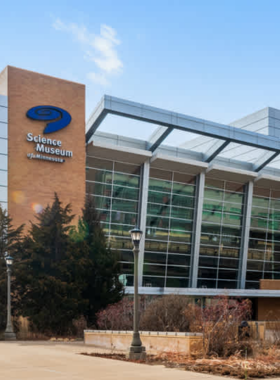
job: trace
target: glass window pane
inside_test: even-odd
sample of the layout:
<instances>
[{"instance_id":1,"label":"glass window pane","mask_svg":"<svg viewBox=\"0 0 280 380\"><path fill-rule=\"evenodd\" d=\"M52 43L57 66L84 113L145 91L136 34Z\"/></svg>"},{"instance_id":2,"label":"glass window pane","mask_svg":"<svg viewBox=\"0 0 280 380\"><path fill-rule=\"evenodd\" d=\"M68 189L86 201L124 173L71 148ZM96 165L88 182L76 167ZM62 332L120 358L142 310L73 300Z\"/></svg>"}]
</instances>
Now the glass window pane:
<instances>
[{"instance_id":1,"label":"glass window pane","mask_svg":"<svg viewBox=\"0 0 280 380\"><path fill-rule=\"evenodd\" d=\"M202 220L211 223L220 224L222 220L222 213L218 212L207 211L203 211L202 216Z\"/></svg>"},{"instance_id":2,"label":"glass window pane","mask_svg":"<svg viewBox=\"0 0 280 380\"><path fill-rule=\"evenodd\" d=\"M233 214L239 214L239 215L243 213L243 206L242 204L234 203L225 202L223 206L224 211Z\"/></svg>"},{"instance_id":3,"label":"glass window pane","mask_svg":"<svg viewBox=\"0 0 280 380\"><path fill-rule=\"evenodd\" d=\"M228 279L237 280L238 276L238 271L233 270L229 270L219 269L218 274L218 278L221 279Z\"/></svg>"},{"instance_id":4,"label":"glass window pane","mask_svg":"<svg viewBox=\"0 0 280 380\"><path fill-rule=\"evenodd\" d=\"M199 279L198 282L198 288L216 288L216 281L214 280L205 280Z\"/></svg>"},{"instance_id":5,"label":"glass window pane","mask_svg":"<svg viewBox=\"0 0 280 380\"><path fill-rule=\"evenodd\" d=\"M268 219L260 218L251 218L251 231L253 226L254 227L260 229L265 229L266 231L268 224Z\"/></svg>"},{"instance_id":6,"label":"glass window pane","mask_svg":"<svg viewBox=\"0 0 280 380\"><path fill-rule=\"evenodd\" d=\"M268 218L268 210L267 208L253 207L252 208L252 216L255 217L264 218Z\"/></svg>"},{"instance_id":7,"label":"glass window pane","mask_svg":"<svg viewBox=\"0 0 280 380\"><path fill-rule=\"evenodd\" d=\"M239 247L241 242L241 238L233 236L226 236L222 235L221 238L221 244L222 242L223 246L232 247Z\"/></svg>"},{"instance_id":8,"label":"glass window pane","mask_svg":"<svg viewBox=\"0 0 280 380\"><path fill-rule=\"evenodd\" d=\"M239 260L234 259L220 258L219 265L220 268L234 268L238 269L239 264Z\"/></svg>"},{"instance_id":9,"label":"glass window pane","mask_svg":"<svg viewBox=\"0 0 280 380\"><path fill-rule=\"evenodd\" d=\"M153 277L143 276L143 286L146 287L164 287L164 281L165 281L164 277Z\"/></svg>"},{"instance_id":10,"label":"glass window pane","mask_svg":"<svg viewBox=\"0 0 280 380\"><path fill-rule=\"evenodd\" d=\"M202 233L208 234L219 235L221 231L221 226L216 224L204 223L202 225Z\"/></svg>"},{"instance_id":11,"label":"glass window pane","mask_svg":"<svg viewBox=\"0 0 280 380\"><path fill-rule=\"evenodd\" d=\"M237 203L241 205L243 202L243 196L245 195L237 193L233 193L225 192L224 195L224 201L227 202L234 203L232 202Z\"/></svg>"},{"instance_id":12,"label":"glass window pane","mask_svg":"<svg viewBox=\"0 0 280 380\"><path fill-rule=\"evenodd\" d=\"M7 173L9 172L0 170L0 186L7 186Z\"/></svg>"},{"instance_id":13,"label":"glass window pane","mask_svg":"<svg viewBox=\"0 0 280 380\"><path fill-rule=\"evenodd\" d=\"M159 169L156 169L152 167L150 169L150 178L153 179L160 179L165 180L172 181L172 172Z\"/></svg>"},{"instance_id":14,"label":"glass window pane","mask_svg":"<svg viewBox=\"0 0 280 380\"><path fill-rule=\"evenodd\" d=\"M138 189L121 186L118 186L114 185L113 190L113 198L119 198L131 200L138 200L139 195L139 191Z\"/></svg>"},{"instance_id":15,"label":"glass window pane","mask_svg":"<svg viewBox=\"0 0 280 380\"><path fill-rule=\"evenodd\" d=\"M259 289L259 282L250 282L246 281L246 289Z\"/></svg>"},{"instance_id":16,"label":"glass window pane","mask_svg":"<svg viewBox=\"0 0 280 380\"><path fill-rule=\"evenodd\" d=\"M266 209L268 209L269 205L269 198L264 198L256 197L254 196L252 201L252 205L253 207L257 206L255 207L260 207Z\"/></svg>"},{"instance_id":17,"label":"glass window pane","mask_svg":"<svg viewBox=\"0 0 280 380\"><path fill-rule=\"evenodd\" d=\"M192 231L192 221L189 221L177 219L171 219L170 222L170 229L173 230L190 231Z\"/></svg>"},{"instance_id":18,"label":"glass window pane","mask_svg":"<svg viewBox=\"0 0 280 380\"><path fill-rule=\"evenodd\" d=\"M224 225L223 227L222 225L222 234L225 235L230 235L238 237L242 236L241 235L241 230L239 226L228 226Z\"/></svg>"},{"instance_id":19,"label":"glass window pane","mask_svg":"<svg viewBox=\"0 0 280 380\"><path fill-rule=\"evenodd\" d=\"M159 204L164 204L169 205L171 200L170 195L167 195L169 194L153 191L149 191L148 196L148 202L156 203Z\"/></svg>"},{"instance_id":20,"label":"glass window pane","mask_svg":"<svg viewBox=\"0 0 280 380\"><path fill-rule=\"evenodd\" d=\"M129 262L134 263L134 261L133 252L128 250L126 251L118 251L119 257L118 259L123 262Z\"/></svg>"},{"instance_id":21,"label":"glass window pane","mask_svg":"<svg viewBox=\"0 0 280 380\"><path fill-rule=\"evenodd\" d=\"M238 215L232 214L228 214L224 213L223 216L223 224L235 225L240 227L242 222L242 217Z\"/></svg>"},{"instance_id":22,"label":"glass window pane","mask_svg":"<svg viewBox=\"0 0 280 380\"><path fill-rule=\"evenodd\" d=\"M119 211L115 212L112 212L111 218L111 222L114 223L118 223L122 224L133 225L135 226L137 223L137 214L130 213L126 213Z\"/></svg>"},{"instance_id":23,"label":"glass window pane","mask_svg":"<svg viewBox=\"0 0 280 380\"><path fill-rule=\"evenodd\" d=\"M110 231L111 235L118 236L131 237L130 234L130 230L134 227L133 225L129 225L115 224L111 223L111 226Z\"/></svg>"},{"instance_id":24,"label":"glass window pane","mask_svg":"<svg viewBox=\"0 0 280 380\"><path fill-rule=\"evenodd\" d=\"M163 240L167 241L168 239L168 230L163 230L152 228L147 228L146 231L146 238L149 239L159 240Z\"/></svg>"},{"instance_id":25,"label":"glass window pane","mask_svg":"<svg viewBox=\"0 0 280 380\"><path fill-rule=\"evenodd\" d=\"M168 229L169 227L169 218L160 216L147 216L147 218L146 223L147 227L152 227L151 232L152 233L154 228L157 227L157 228Z\"/></svg>"},{"instance_id":26,"label":"glass window pane","mask_svg":"<svg viewBox=\"0 0 280 380\"><path fill-rule=\"evenodd\" d=\"M95 206L97 208L109 210L111 206L111 198L98 196L95 196L93 197Z\"/></svg>"},{"instance_id":27,"label":"glass window pane","mask_svg":"<svg viewBox=\"0 0 280 380\"><path fill-rule=\"evenodd\" d=\"M144 264L143 269L143 274L146 275L164 276L165 276L166 265L156 265Z\"/></svg>"},{"instance_id":28,"label":"glass window pane","mask_svg":"<svg viewBox=\"0 0 280 380\"><path fill-rule=\"evenodd\" d=\"M263 261L256 261L248 260L247 265L247 270L250 270L263 271L263 267L264 265Z\"/></svg>"},{"instance_id":29,"label":"glass window pane","mask_svg":"<svg viewBox=\"0 0 280 380\"><path fill-rule=\"evenodd\" d=\"M273 209L275 209L280 210L280 199L271 199L270 207Z\"/></svg>"},{"instance_id":30,"label":"glass window pane","mask_svg":"<svg viewBox=\"0 0 280 380\"><path fill-rule=\"evenodd\" d=\"M174 182L173 184L173 188L172 190L173 194L175 194L187 196L195 196L195 186L182 184L183 183L178 183Z\"/></svg>"},{"instance_id":31,"label":"glass window pane","mask_svg":"<svg viewBox=\"0 0 280 380\"><path fill-rule=\"evenodd\" d=\"M173 266L169 265L167 268L167 277L188 277L189 275L189 267L177 266Z\"/></svg>"},{"instance_id":32,"label":"glass window pane","mask_svg":"<svg viewBox=\"0 0 280 380\"><path fill-rule=\"evenodd\" d=\"M204 199L203 210L204 211L209 211L214 212L218 211L222 212L223 208L223 203L219 201L210 200L206 199L205 201Z\"/></svg>"},{"instance_id":33,"label":"glass window pane","mask_svg":"<svg viewBox=\"0 0 280 380\"><path fill-rule=\"evenodd\" d=\"M218 201L222 201L223 199L223 194L224 194L222 190L216 190L205 187L204 192L204 198L213 200Z\"/></svg>"},{"instance_id":34,"label":"glass window pane","mask_svg":"<svg viewBox=\"0 0 280 380\"><path fill-rule=\"evenodd\" d=\"M113 169L113 161L105 160L100 159L98 158L87 156L86 159L86 166L93 168L105 169L108 170L112 171Z\"/></svg>"},{"instance_id":35,"label":"glass window pane","mask_svg":"<svg viewBox=\"0 0 280 380\"><path fill-rule=\"evenodd\" d=\"M120 264L120 269L121 273L126 274L133 274L134 265L131 263L120 263L119 266Z\"/></svg>"},{"instance_id":36,"label":"glass window pane","mask_svg":"<svg viewBox=\"0 0 280 380\"><path fill-rule=\"evenodd\" d=\"M116 210L128 212L137 212L138 208L138 202L133 201L129 201L123 200L113 199L112 204L112 210Z\"/></svg>"},{"instance_id":37,"label":"glass window pane","mask_svg":"<svg viewBox=\"0 0 280 380\"><path fill-rule=\"evenodd\" d=\"M204 234L205 233L201 234L200 240L201 244L206 245L212 245L217 247L217 250L220 244L220 235L216 234L218 235Z\"/></svg>"},{"instance_id":38,"label":"glass window pane","mask_svg":"<svg viewBox=\"0 0 280 380\"><path fill-rule=\"evenodd\" d=\"M167 252L167 243L159 241L155 241L147 240L146 238L145 243L145 251L162 252Z\"/></svg>"},{"instance_id":39,"label":"glass window pane","mask_svg":"<svg viewBox=\"0 0 280 380\"><path fill-rule=\"evenodd\" d=\"M8 127L7 123L0 122L0 136L4 138L8 138L8 129L7 125Z\"/></svg>"},{"instance_id":40,"label":"glass window pane","mask_svg":"<svg viewBox=\"0 0 280 380\"><path fill-rule=\"evenodd\" d=\"M125 174L114 172L114 185L118 185L122 186L133 187L139 188L139 176L129 175L130 174Z\"/></svg>"},{"instance_id":41,"label":"glass window pane","mask_svg":"<svg viewBox=\"0 0 280 380\"><path fill-rule=\"evenodd\" d=\"M86 182L86 191L88 194L103 195L109 197L111 196L111 192L112 186L111 184L106 184L91 182Z\"/></svg>"},{"instance_id":42,"label":"glass window pane","mask_svg":"<svg viewBox=\"0 0 280 380\"><path fill-rule=\"evenodd\" d=\"M171 209L171 217L176 218L189 219L189 220L193 218L193 209L189 209L177 207L173 206Z\"/></svg>"},{"instance_id":43,"label":"glass window pane","mask_svg":"<svg viewBox=\"0 0 280 380\"><path fill-rule=\"evenodd\" d=\"M150 252L145 252L144 259L144 263L151 263L162 264L166 264L167 255L166 254L162 254Z\"/></svg>"},{"instance_id":44,"label":"glass window pane","mask_svg":"<svg viewBox=\"0 0 280 380\"><path fill-rule=\"evenodd\" d=\"M248 259L257 260L264 260L264 251L260 251L251 249L249 249L248 254Z\"/></svg>"},{"instance_id":45,"label":"glass window pane","mask_svg":"<svg viewBox=\"0 0 280 380\"><path fill-rule=\"evenodd\" d=\"M216 286L220 289L237 289L237 281L228 281L222 280L224 281L218 281L218 286Z\"/></svg>"},{"instance_id":46,"label":"glass window pane","mask_svg":"<svg viewBox=\"0 0 280 380\"><path fill-rule=\"evenodd\" d=\"M119 237L111 236L110 237L109 241L108 239L109 244L112 249L123 249L132 250L133 246L131 240L132 239L127 239Z\"/></svg>"},{"instance_id":47,"label":"glass window pane","mask_svg":"<svg viewBox=\"0 0 280 380\"><path fill-rule=\"evenodd\" d=\"M217 258L209 257L200 257L199 260L199 267L208 267L217 268L218 264L218 260Z\"/></svg>"},{"instance_id":48,"label":"glass window pane","mask_svg":"<svg viewBox=\"0 0 280 380\"><path fill-rule=\"evenodd\" d=\"M175 242L191 242L191 240L192 234L190 232L174 231L170 231L169 236L169 240Z\"/></svg>"},{"instance_id":49,"label":"glass window pane","mask_svg":"<svg viewBox=\"0 0 280 380\"><path fill-rule=\"evenodd\" d=\"M115 162L114 169L115 172L119 172L131 174L138 175L140 175L140 166L132 164L127 164L119 162Z\"/></svg>"},{"instance_id":50,"label":"glass window pane","mask_svg":"<svg viewBox=\"0 0 280 380\"><path fill-rule=\"evenodd\" d=\"M174 172L174 178L173 176L174 184L175 186L176 182L178 182L184 184L195 184L196 177L193 175L186 174L184 173ZM174 190L174 185L173 188Z\"/></svg>"},{"instance_id":51,"label":"glass window pane","mask_svg":"<svg viewBox=\"0 0 280 380\"><path fill-rule=\"evenodd\" d=\"M92 181L104 183L112 183L112 176L113 176L112 172L99 169L95 169L87 168L86 171L86 179L90 181Z\"/></svg>"},{"instance_id":52,"label":"glass window pane","mask_svg":"<svg viewBox=\"0 0 280 380\"><path fill-rule=\"evenodd\" d=\"M172 182L167 181L159 180L152 178L150 178L149 183L149 190L158 191L162 192L169 193L171 192L172 184Z\"/></svg>"},{"instance_id":53,"label":"glass window pane","mask_svg":"<svg viewBox=\"0 0 280 380\"><path fill-rule=\"evenodd\" d=\"M168 248L168 252L171 253L182 253L187 254L191 252L191 245L189 244L184 244L176 242L177 243L170 242Z\"/></svg>"},{"instance_id":54,"label":"glass window pane","mask_svg":"<svg viewBox=\"0 0 280 380\"><path fill-rule=\"evenodd\" d=\"M252 271L247 271L246 279L250 281L251 280L256 281L260 281L258 280L262 279L262 272Z\"/></svg>"},{"instance_id":55,"label":"glass window pane","mask_svg":"<svg viewBox=\"0 0 280 380\"><path fill-rule=\"evenodd\" d=\"M185 288L189 287L189 282L188 278L167 278L166 281L166 287L177 288Z\"/></svg>"},{"instance_id":56,"label":"glass window pane","mask_svg":"<svg viewBox=\"0 0 280 380\"><path fill-rule=\"evenodd\" d=\"M3 154L7 155L8 153L8 141L9 140L0 138L0 153Z\"/></svg>"},{"instance_id":57,"label":"glass window pane","mask_svg":"<svg viewBox=\"0 0 280 380\"><path fill-rule=\"evenodd\" d=\"M225 185L223 180L215 179L206 177L205 184L206 187L220 189L224 189L224 187Z\"/></svg>"},{"instance_id":58,"label":"glass window pane","mask_svg":"<svg viewBox=\"0 0 280 380\"><path fill-rule=\"evenodd\" d=\"M219 253L221 257L226 257L239 258L240 250L235 248L226 247L221 245L220 247L220 251Z\"/></svg>"},{"instance_id":59,"label":"glass window pane","mask_svg":"<svg viewBox=\"0 0 280 380\"><path fill-rule=\"evenodd\" d=\"M203 278L216 279L217 277L217 269L203 268L199 268L198 272L198 276L199 278Z\"/></svg>"},{"instance_id":60,"label":"glass window pane","mask_svg":"<svg viewBox=\"0 0 280 380\"><path fill-rule=\"evenodd\" d=\"M177 194L172 196L172 205L177 206L189 208L193 208L194 206L195 198L191 197L189 197L178 195Z\"/></svg>"},{"instance_id":61,"label":"glass window pane","mask_svg":"<svg viewBox=\"0 0 280 380\"><path fill-rule=\"evenodd\" d=\"M200 256L204 255L211 256L218 256L219 254L219 247L208 246L200 245Z\"/></svg>"},{"instance_id":62,"label":"glass window pane","mask_svg":"<svg viewBox=\"0 0 280 380\"><path fill-rule=\"evenodd\" d=\"M7 172L8 168L7 155L4 155L0 154L0 169L2 170L6 170Z\"/></svg>"},{"instance_id":63,"label":"glass window pane","mask_svg":"<svg viewBox=\"0 0 280 380\"><path fill-rule=\"evenodd\" d=\"M147 214L151 215L155 215L160 216L169 217L170 213L170 206L166 205L162 205L150 203L148 203L147 208Z\"/></svg>"},{"instance_id":64,"label":"glass window pane","mask_svg":"<svg viewBox=\"0 0 280 380\"><path fill-rule=\"evenodd\" d=\"M189 266L190 264L190 256L188 255L178 255L170 254L169 252L168 257L168 264L171 265L178 265Z\"/></svg>"}]
</instances>

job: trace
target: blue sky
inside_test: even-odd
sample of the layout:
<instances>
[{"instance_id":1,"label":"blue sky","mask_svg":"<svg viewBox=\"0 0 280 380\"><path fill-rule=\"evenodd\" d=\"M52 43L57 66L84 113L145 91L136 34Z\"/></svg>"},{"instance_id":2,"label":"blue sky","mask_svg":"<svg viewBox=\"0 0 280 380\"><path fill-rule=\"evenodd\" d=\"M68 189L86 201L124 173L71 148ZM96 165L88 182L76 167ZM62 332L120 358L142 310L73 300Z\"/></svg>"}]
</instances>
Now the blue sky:
<instances>
[{"instance_id":1,"label":"blue sky","mask_svg":"<svg viewBox=\"0 0 280 380\"><path fill-rule=\"evenodd\" d=\"M227 123L267 106L280 108L280 51L279 47L280 27L280 2L271 0L148 0L135 1L131 0L81 1L64 0L32 1L34 0L1 2L0 27L0 68L11 65L83 83L87 85L87 116L104 93L222 123ZM123 127L118 123L118 129Z\"/></svg>"}]
</instances>

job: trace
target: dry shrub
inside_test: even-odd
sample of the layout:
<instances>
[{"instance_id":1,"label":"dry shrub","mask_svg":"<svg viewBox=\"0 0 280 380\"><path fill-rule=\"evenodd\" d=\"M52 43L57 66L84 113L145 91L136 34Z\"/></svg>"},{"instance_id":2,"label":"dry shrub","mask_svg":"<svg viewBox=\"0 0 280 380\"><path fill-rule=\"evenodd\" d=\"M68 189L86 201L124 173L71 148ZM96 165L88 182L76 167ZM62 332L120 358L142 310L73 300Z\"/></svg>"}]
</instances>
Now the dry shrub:
<instances>
[{"instance_id":1,"label":"dry shrub","mask_svg":"<svg viewBox=\"0 0 280 380\"><path fill-rule=\"evenodd\" d=\"M97 325L99 329L104 330L132 330L133 326L133 298L129 297L125 297L117 303L107 306L107 308L97 313ZM139 311L141 315L145 309L147 304L149 301L148 297L141 295L139 305Z\"/></svg>"},{"instance_id":2,"label":"dry shrub","mask_svg":"<svg viewBox=\"0 0 280 380\"><path fill-rule=\"evenodd\" d=\"M190 324L190 331L195 332L201 332L203 335L203 346L204 356L214 355L220 357L227 357L234 354L238 351L243 350L241 351L248 350L249 354L251 350L251 345L249 339L244 336L238 337L238 327L242 321L250 319L251 313L251 302L248 300L244 300L240 301L226 297L217 297L212 300L211 304L202 308L196 305L190 304L185 311L184 315Z\"/></svg>"},{"instance_id":3,"label":"dry shrub","mask_svg":"<svg viewBox=\"0 0 280 380\"><path fill-rule=\"evenodd\" d=\"M141 318L140 325L140 330L153 331L185 332L189 332L189 321L186 317L184 313L186 309L192 301L190 297L186 296L175 295L169 295L160 297L155 300L148 305Z\"/></svg>"}]
</instances>

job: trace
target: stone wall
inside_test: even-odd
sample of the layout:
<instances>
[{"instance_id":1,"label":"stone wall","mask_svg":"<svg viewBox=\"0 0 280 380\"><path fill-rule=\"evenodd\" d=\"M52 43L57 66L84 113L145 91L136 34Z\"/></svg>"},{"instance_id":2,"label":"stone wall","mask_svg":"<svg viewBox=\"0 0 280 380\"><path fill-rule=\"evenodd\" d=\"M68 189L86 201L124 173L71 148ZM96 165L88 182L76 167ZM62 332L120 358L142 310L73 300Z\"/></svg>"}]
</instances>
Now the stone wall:
<instances>
[{"instance_id":1,"label":"stone wall","mask_svg":"<svg viewBox=\"0 0 280 380\"><path fill-rule=\"evenodd\" d=\"M162 332L140 332L142 343L146 348L146 351L150 353L171 352L182 353L188 355L202 351L202 334L198 333L184 333ZM86 345L92 345L98 347L115 350L121 350L125 351L130 347L132 339L132 331L113 331L91 330L84 330L84 340Z\"/></svg>"}]
</instances>

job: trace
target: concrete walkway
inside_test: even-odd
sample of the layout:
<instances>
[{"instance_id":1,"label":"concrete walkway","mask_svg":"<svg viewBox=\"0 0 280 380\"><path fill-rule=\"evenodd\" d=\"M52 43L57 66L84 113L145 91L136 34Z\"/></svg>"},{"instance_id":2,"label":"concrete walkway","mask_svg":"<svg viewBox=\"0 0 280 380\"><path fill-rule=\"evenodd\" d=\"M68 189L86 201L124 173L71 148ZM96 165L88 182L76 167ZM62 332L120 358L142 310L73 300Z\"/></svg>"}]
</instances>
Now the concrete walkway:
<instances>
[{"instance_id":1,"label":"concrete walkway","mask_svg":"<svg viewBox=\"0 0 280 380\"><path fill-rule=\"evenodd\" d=\"M153 366L124 362L115 360L84 356L78 354L82 352L101 352L103 351L93 347L85 346L81 343L64 343L42 342L0 342L0 380L7 380L11 379L22 380L96 380L143 380L196 380L200 379L221 380L221 377L214 376L195 373L174 369L168 369L161 366Z\"/></svg>"}]
</instances>

